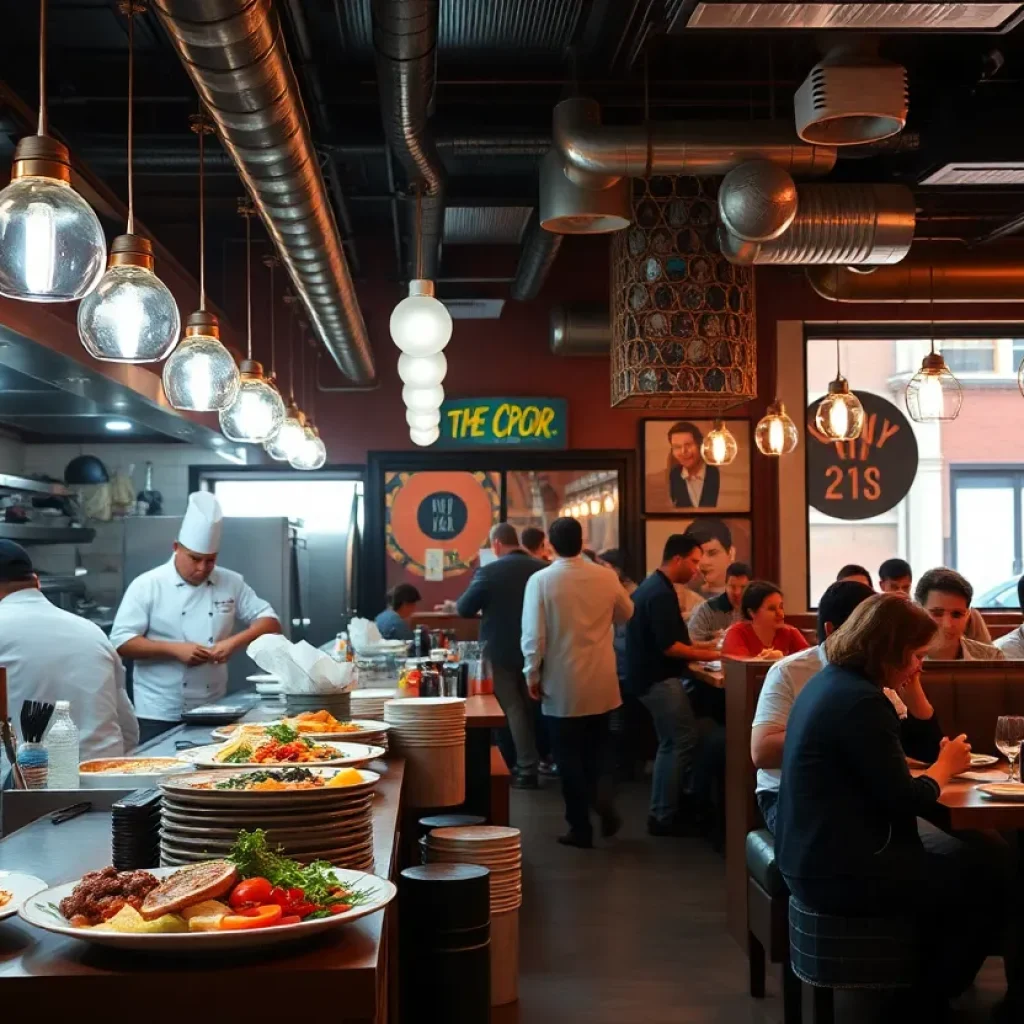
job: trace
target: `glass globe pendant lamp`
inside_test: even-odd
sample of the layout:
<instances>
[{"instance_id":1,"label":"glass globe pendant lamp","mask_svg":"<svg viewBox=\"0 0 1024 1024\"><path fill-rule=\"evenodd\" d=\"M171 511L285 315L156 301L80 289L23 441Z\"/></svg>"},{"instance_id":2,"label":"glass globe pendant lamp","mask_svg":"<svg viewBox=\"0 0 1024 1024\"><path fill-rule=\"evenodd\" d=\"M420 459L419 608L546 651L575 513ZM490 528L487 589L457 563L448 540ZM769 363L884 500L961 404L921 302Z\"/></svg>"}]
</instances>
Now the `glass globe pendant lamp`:
<instances>
[{"instance_id":1,"label":"glass globe pendant lamp","mask_svg":"<svg viewBox=\"0 0 1024 1024\"><path fill-rule=\"evenodd\" d=\"M94 288L103 273L107 253L103 229L93 209L71 186L70 156L67 147L49 137L45 97L46 3L40 0L39 72L40 92L37 134L21 139L16 146L10 183L0 191L0 296L34 302L64 302L79 300Z\"/></svg>"},{"instance_id":2,"label":"glass globe pendant lamp","mask_svg":"<svg viewBox=\"0 0 1024 1024\"><path fill-rule=\"evenodd\" d=\"M857 396L851 392L847 379L842 375L840 361L840 342L836 338L836 358L837 372L836 377L829 385L827 395L818 406L815 417L815 423L819 432L829 441L853 440L859 437L863 428L864 416L863 406Z\"/></svg>"},{"instance_id":3,"label":"glass globe pendant lamp","mask_svg":"<svg viewBox=\"0 0 1024 1024\"><path fill-rule=\"evenodd\" d=\"M934 340L931 352L923 359L921 368L909 381L906 389L905 398L908 413L913 420L920 423L951 421L959 415L963 399L962 388L959 381L949 368L941 354L934 351Z\"/></svg>"},{"instance_id":4,"label":"glass globe pendant lamp","mask_svg":"<svg viewBox=\"0 0 1024 1024\"><path fill-rule=\"evenodd\" d=\"M265 379L262 365L252 358L251 236L251 218L256 211L246 200L240 204L239 212L246 220L246 288L247 310L247 357L240 365L240 387L233 403L219 412L221 430L229 440L243 443L262 444L278 432L285 418L285 406L277 389Z\"/></svg>"},{"instance_id":5,"label":"glass globe pendant lamp","mask_svg":"<svg viewBox=\"0 0 1024 1024\"><path fill-rule=\"evenodd\" d=\"M406 415L407 423L411 429L427 431L439 426L440 420L440 411L428 412L416 412L407 408Z\"/></svg>"},{"instance_id":6,"label":"glass globe pendant lamp","mask_svg":"<svg viewBox=\"0 0 1024 1024\"><path fill-rule=\"evenodd\" d=\"M730 464L736 457L738 452L738 445L734 436L728 429L723 420L716 419L713 424L713 428L705 435L701 449L702 456L706 464L714 466L722 466Z\"/></svg>"},{"instance_id":7,"label":"glass globe pendant lamp","mask_svg":"<svg viewBox=\"0 0 1024 1024\"><path fill-rule=\"evenodd\" d=\"M184 338L163 365L162 380L165 394L172 407L181 410L212 412L225 408L235 402L240 384L239 371L234 359L221 342L218 319L206 310L205 271L205 135L213 131L212 123L203 114L191 117L191 128L199 137L199 229L200 241L199 278L200 294L199 309L187 318Z\"/></svg>"},{"instance_id":8,"label":"glass globe pendant lamp","mask_svg":"<svg viewBox=\"0 0 1024 1024\"><path fill-rule=\"evenodd\" d=\"M403 388L402 394L407 410L416 413L438 413L444 400L444 389L440 385L422 388L412 386L407 384Z\"/></svg>"},{"instance_id":9,"label":"glass globe pendant lamp","mask_svg":"<svg viewBox=\"0 0 1024 1024\"><path fill-rule=\"evenodd\" d=\"M304 415L291 399L287 408L285 417L277 433L264 444L265 451L277 461L288 461L291 457L306 441Z\"/></svg>"},{"instance_id":10,"label":"glass globe pendant lamp","mask_svg":"<svg viewBox=\"0 0 1024 1024\"><path fill-rule=\"evenodd\" d=\"M436 442L439 438L440 434L439 426L436 425L425 429L412 427L410 430L410 438L412 442L418 446L425 447L429 446Z\"/></svg>"},{"instance_id":11,"label":"glass globe pendant lamp","mask_svg":"<svg viewBox=\"0 0 1024 1024\"><path fill-rule=\"evenodd\" d=\"M431 356L440 353L449 342L453 329L452 318L446 307L434 297L434 282L426 279L413 279L409 285L409 295L397 304L390 317L390 333L397 347L408 356Z\"/></svg>"},{"instance_id":12,"label":"glass globe pendant lamp","mask_svg":"<svg viewBox=\"0 0 1024 1024\"><path fill-rule=\"evenodd\" d=\"M757 424L754 435L755 444L762 454L770 456L780 456L792 453L796 448L799 440L797 427L785 409L784 403L777 400L768 407L766 414Z\"/></svg>"},{"instance_id":13,"label":"glass globe pendant lamp","mask_svg":"<svg viewBox=\"0 0 1024 1024\"><path fill-rule=\"evenodd\" d=\"M108 268L95 288L79 304L77 319L79 337L87 351L98 360L137 364L164 360L178 341L181 328L180 315L174 298L167 286L154 274L153 243L135 233L132 157L133 149L133 30L135 13L143 8L134 0L125 0L122 9L128 16L129 88L128 105L128 213L126 233L116 237L111 247Z\"/></svg>"},{"instance_id":14,"label":"glass globe pendant lamp","mask_svg":"<svg viewBox=\"0 0 1024 1024\"><path fill-rule=\"evenodd\" d=\"M403 383L415 388L426 388L441 385L445 377L447 368L447 362L443 353L439 352L429 356L411 356L404 353L399 357L398 366L398 373Z\"/></svg>"}]
</instances>

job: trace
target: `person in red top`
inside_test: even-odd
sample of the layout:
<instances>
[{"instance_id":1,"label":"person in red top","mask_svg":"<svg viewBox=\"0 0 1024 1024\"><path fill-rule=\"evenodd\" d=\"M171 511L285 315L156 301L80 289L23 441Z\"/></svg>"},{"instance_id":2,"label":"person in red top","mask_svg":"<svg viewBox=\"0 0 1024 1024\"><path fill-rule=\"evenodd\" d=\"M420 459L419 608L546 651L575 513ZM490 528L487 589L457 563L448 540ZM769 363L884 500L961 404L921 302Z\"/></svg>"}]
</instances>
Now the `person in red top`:
<instances>
[{"instance_id":1,"label":"person in red top","mask_svg":"<svg viewBox=\"0 0 1024 1024\"><path fill-rule=\"evenodd\" d=\"M725 635L721 654L737 658L754 657L778 658L806 649L809 645L801 632L794 627L785 624L782 592L776 585L763 581L751 581L743 592L740 608L743 618L728 629Z\"/></svg>"}]
</instances>

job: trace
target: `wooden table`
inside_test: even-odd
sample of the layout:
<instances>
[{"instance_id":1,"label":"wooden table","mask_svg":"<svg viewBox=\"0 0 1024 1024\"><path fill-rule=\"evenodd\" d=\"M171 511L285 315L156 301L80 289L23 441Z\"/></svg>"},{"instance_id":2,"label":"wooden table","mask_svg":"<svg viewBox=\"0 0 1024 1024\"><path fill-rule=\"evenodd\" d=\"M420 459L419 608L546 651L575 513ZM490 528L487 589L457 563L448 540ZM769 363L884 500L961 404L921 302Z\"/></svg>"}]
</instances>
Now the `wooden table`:
<instances>
[{"instance_id":1,"label":"wooden table","mask_svg":"<svg viewBox=\"0 0 1024 1024\"><path fill-rule=\"evenodd\" d=\"M1024 801L994 800L982 795L977 788L980 783L974 780L954 779L944 789L938 802L948 813L950 827L955 830L977 830L1024 831ZM915 770L915 774L921 774L922 770Z\"/></svg>"},{"instance_id":2,"label":"wooden table","mask_svg":"<svg viewBox=\"0 0 1024 1024\"><path fill-rule=\"evenodd\" d=\"M134 1017L158 1024L177 1024L190 1015L204 1021L238 1016L240 1005L257 1006L262 1019L275 1020L293 1019L298 1005L330 1007L332 1024L383 1024L388 1019L389 967L397 958L394 903L387 912L371 915L319 938L275 951L193 956L147 956L105 949L36 929L15 918L0 923L0 985L10 1007L30 1007L40 1020L76 1019L93 1013ZM56 827L47 819L39 820L0 841L0 868L34 873L54 885L110 863L111 820L108 812L92 812ZM400 758L389 761L376 792L373 813L376 872L386 877L393 874L404 765Z\"/></svg>"},{"instance_id":3,"label":"wooden table","mask_svg":"<svg viewBox=\"0 0 1024 1024\"><path fill-rule=\"evenodd\" d=\"M710 669L705 662L690 662L688 668L689 674L693 678L715 688L723 688L725 684L725 676L724 671Z\"/></svg>"},{"instance_id":4,"label":"wooden table","mask_svg":"<svg viewBox=\"0 0 1024 1024\"><path fill-rule=\"evenodd\" d=\"M506 718L494 694L468 697L466 704L466 794L465 809L467 813L478 814L492 822L490 771L491 730L505 726Z\"/></svg>"}]
</instances>

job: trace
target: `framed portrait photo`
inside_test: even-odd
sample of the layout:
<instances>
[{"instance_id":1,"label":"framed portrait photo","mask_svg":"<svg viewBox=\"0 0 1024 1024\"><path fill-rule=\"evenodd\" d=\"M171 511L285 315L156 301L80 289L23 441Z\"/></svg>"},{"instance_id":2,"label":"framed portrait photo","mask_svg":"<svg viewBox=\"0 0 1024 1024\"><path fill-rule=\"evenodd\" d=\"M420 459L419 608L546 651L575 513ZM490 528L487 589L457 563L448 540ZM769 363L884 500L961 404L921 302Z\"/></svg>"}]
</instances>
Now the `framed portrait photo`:
<instances>
[{"instance_id":1,"label":"framed portrait photo","mask_svg":"<svg viewBox=\"0 0 1024 1024\"><path fill-rule=\"evenodd\" d=\"M702 459L701 448L705 436L713 425L713 420L659 418L642 421L644 484L644 512L649 515L679 514L685 512L749 513L751 506L751 432L749 419L724 420L737 442L738 452L733 462L726 466L709 466Z\"/></svg>"},{"instance_id":2,"label":"framed portrait photo","mask_svg":"<svg viewBox=\"0 0 1024 1024\"><path fill-rule=\"evenodd\" d=\"M701 515L688 518L658 518L645 520L645 565L648 574L660 565L665 544L670 535L691 531L701 541L703 553L698 575L686 586L702 598L714 597L725 591L726 570L733 562L743 562L751 566L753 557L751 519L744 517L722 517Z\"/></svg>"}]
</instances>

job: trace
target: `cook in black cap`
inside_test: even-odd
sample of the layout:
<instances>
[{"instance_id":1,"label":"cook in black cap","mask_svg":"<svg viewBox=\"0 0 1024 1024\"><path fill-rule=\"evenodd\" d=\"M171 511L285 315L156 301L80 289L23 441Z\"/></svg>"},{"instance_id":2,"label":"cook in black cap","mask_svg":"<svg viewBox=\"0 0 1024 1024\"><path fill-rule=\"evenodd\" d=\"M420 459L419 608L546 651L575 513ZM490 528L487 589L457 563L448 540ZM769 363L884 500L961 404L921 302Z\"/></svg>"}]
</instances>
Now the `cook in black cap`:
<instances>
[{"instance_id":1,"label":"cook in black cap","mask_svg":"<svg viewBox=\"0 0 1024 1024\"><path fill-rule=\"evenodd\" d=\"M4 583L21 582L26 582L32 579L34 575L34 571L31 559L27 551L15 542L7 540L0 540L0 582Z\"/></svg>"}]
</instances>

